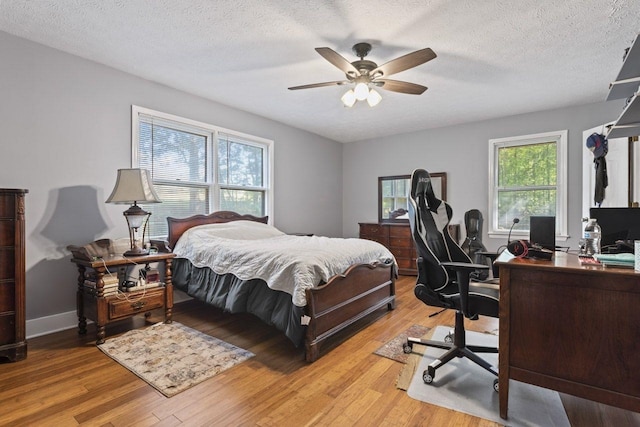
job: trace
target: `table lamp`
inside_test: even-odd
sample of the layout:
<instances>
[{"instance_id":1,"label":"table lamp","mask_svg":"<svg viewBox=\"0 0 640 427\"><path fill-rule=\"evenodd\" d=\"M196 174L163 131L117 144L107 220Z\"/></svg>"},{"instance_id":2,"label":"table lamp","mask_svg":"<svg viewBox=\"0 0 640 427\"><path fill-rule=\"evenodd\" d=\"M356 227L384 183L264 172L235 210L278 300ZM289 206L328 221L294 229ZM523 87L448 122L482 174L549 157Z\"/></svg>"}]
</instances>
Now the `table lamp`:
<instances>
[{"instance_id":1,"label":"table lamp","mask_svg":"<svg viewBox=\"0 0 640 427\"><path fill-rule=\"evenodd\" d=\"M125 256L134 256L147 255L148 251L141 246L136 238L139 228L143 228L141 241L144 242L147 224L151 213L145 211L137 205L138 202L145 203L159 203L161 202L153 187L149 171L145 169L119 169L115 186L106 203L125 204L132 204L123 214L125 217L128 225L130 242L130 249L123 254Z\"/></svg>"}]
</instances>

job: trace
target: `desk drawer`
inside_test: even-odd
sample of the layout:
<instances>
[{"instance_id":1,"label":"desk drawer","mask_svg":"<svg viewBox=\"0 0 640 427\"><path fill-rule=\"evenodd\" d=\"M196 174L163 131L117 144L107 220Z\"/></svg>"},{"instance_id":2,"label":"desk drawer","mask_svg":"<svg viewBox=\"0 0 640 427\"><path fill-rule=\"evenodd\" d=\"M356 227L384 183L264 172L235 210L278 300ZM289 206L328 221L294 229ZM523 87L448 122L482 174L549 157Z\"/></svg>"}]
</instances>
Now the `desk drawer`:
<instances>
[{"instance_id":1,"label":"desk drawer","mask_svg":"<svg viewBox=\"0 0 640 427\"><path fill-rule=\"evenodd\" d=\"M141 298L142 293L134 293L128 296L129 300L112 299L108 302L109 310L109 319L115 319L128 316L158 308L164 307L164 302L165 296L164 289L149 292Z\"/></svg>"}]
</instances>

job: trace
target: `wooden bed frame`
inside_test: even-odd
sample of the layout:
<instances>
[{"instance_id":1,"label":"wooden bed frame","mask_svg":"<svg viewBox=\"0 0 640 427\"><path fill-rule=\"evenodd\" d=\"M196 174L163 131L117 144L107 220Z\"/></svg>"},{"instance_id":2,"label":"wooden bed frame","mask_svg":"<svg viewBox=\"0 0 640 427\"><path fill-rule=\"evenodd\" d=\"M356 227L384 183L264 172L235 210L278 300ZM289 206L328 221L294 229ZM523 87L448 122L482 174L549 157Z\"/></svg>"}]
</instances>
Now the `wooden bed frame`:
<instances>
[{"instance_id":1,"label":"wooden bed frame","mask_svg":"<svg viewBox=\"0 0 640 427\"><path fill-rule=\"evenodd\" d=\"M309 319L305 339L306 361L313 362L320 356L320 346L323 341L374 311L385 306L390 310L395 309L395 281L396 273L394 264L373 263L352 265L342 274L334 276L325 284L306 291L307 305L304 310ZM257 217L250 215L242 215L229 211L221 211L206 215L196 215L181 219L168 217L168 247L165 246L159 249L171 251L182 234L188 229L199 225L244 220L267 223L269 217Z\"/></svg>"}]
</instances>

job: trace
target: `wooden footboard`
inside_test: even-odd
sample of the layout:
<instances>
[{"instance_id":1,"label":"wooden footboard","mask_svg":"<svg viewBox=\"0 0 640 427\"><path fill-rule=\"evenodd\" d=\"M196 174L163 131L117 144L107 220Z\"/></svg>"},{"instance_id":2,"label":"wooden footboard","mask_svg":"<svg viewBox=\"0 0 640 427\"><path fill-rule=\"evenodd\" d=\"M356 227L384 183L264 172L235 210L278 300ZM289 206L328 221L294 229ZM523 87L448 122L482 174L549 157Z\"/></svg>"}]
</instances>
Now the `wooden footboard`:
<instances>
[{"instance_id":1,"label":"wooden footboard","mask_svg":"<svg viewBox=\"0 0 640 427\"><path fill-rule=\"evenodd\" d=\"M306 352L306 360L313 363L319 356L320 344L326 339L360 319L385 305L391 310L395 308L395 273L393 264L372 263L374 264L359 264L351 266L344 274L334 276L328 283L306 291L307 306L306 313L310 320L307 330L305 342Z\"/></svg>"}]
</instances>

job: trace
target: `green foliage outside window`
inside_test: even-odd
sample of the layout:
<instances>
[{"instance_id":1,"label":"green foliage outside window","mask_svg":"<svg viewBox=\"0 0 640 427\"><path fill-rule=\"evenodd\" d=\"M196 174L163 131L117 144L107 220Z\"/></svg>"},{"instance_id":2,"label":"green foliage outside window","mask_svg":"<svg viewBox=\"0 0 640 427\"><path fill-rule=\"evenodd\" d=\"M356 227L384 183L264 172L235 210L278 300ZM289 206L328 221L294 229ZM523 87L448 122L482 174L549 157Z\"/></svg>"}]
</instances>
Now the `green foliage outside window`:
<instances>
[{"instance_id":1,"label":"green foliage outside window","mask_svg":"<svg viewBox=\"0 0 640 427\"><path fill-rule=\"evenodd\" d=\"M518 217L522 220L521 228L528 228L529 216L556 216L557 155L557 147L555 141L535 144L504 147L498 149L498 177L497 188L498 228L507 229L511 226L514 217Z\"/></svg>"},{"instance_id":2,"label":"green foliage outside window","mask_svg":"<svg viewBox=\"0 0 640 427\"><path fill-rule=\"evenodd\" d=\"M151 171L155 189L163 203L143 205L144 209L151 212L147 235L160 237L168 234L167 216L182 218L197 214L208 214L212 210L228 210L258 216L266 216L267 185L269 181L265 164L268 158L268 144L249 141L241 137L211 130L208 125L198 126L182 123L181 119L164 120L141 113L138 117L138 133L137 150L139 167ZM211 151L212 146L217 152L217 163ZM212 200L215 193L219 195L218 200Z\"/></svg>"}]
</instances>

